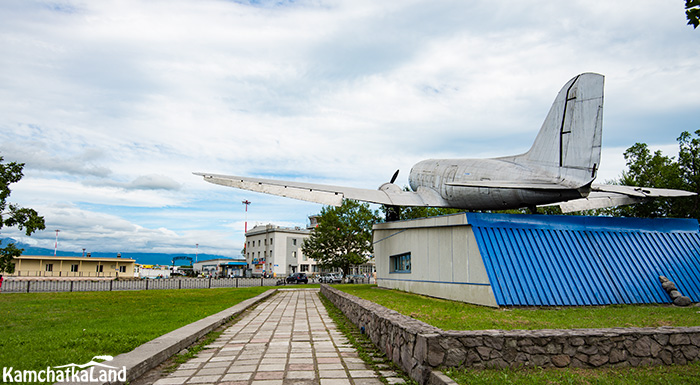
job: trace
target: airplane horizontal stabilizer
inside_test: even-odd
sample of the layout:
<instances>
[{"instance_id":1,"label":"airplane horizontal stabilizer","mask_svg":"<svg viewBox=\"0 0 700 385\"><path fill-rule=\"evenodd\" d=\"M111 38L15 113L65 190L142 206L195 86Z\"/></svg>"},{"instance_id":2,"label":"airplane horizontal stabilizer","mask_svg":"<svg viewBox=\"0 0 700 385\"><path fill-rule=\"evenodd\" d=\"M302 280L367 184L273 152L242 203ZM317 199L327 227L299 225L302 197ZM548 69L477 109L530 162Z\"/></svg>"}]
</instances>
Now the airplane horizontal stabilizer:
<instances>
[{"instance_id":1,"label":"airplane horizontal stabilizer","mask_svg":"<svg viewBox=\"0 0 700 385\"><path fill-rule=\"evenodd\" d=\"M205 181L215 184L306 201L327 205L340 206L343 199L350 199L385 205L408 206L418 206L449 207L446 201L431 189L423 188L416 192L404 191L396 185L391 183L386 183L377 190L325 185L309 183L237 176L200 173L192 173L203 177Z\"/></svg>"},{"instance_id":2,"label":"airplane horizontal stabilizer","mask_svg":"<svg viewBox=\"0 0 700 385\"><path fill-rule=\"evenodd\" d=\"M682 190L615 185L605 185L593 184L591 187L591 192L588 197L544 206L552 206L559 205L563 213L604 208L637 203L650 199L667 197L668 198L687 197L695 195L695 193Z\"/></svg>"}]
</instances>

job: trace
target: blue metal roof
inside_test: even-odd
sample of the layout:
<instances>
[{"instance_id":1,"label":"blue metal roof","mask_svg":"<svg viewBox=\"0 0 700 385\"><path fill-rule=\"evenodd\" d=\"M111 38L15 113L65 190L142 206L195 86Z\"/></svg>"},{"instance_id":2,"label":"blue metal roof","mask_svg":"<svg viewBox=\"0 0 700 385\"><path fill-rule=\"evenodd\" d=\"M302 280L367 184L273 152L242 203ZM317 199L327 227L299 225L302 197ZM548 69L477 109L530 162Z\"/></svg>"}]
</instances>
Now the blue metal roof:
<instances>
[{"instance_id":1,"label":"blue metal roof","mask_svg":"<svg viewBox=\"0 0 700 385\"><path fill-rule=\"evenodd\" d=\"M472 226L497 303L502 306L528 306L593 305L644 303L671 303L670 298L660 285L659 276L664 275L674 282L680 292L695 302L700 302L700 230L696 219L652 219L569 216L523 215L467 213L467 222Z\"/></svg>"}]
</instances>

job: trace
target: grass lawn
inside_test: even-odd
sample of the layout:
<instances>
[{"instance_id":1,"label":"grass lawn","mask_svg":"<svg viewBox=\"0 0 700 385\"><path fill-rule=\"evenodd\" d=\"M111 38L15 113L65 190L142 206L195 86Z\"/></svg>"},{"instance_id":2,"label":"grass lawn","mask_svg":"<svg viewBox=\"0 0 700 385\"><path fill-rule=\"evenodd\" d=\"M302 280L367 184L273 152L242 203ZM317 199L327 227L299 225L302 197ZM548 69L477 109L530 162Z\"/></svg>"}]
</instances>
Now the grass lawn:
<instances>
[{"instance_id":1,"label":"grass lawn","mask_svg":"<svg viewBox=\"0 0 700 385\"><path fill-rule=\"evenodd\" d=\"M496 309L429 297L398 291L378 288L374 285L333 285L335 288L376 303L445 330L471 330L494 329L508 330L519 329L559 329L582 328L685 326L700 326L700 308L696 307L683 308L663 305L619 305L592 307L530 308L508 309Z\"/></svg>"},{"instance_id":2,"label":"grass lawn","mask_svg":"<svg viewBox=\"0 0 700 385\"><path fill-rule=\"evenodd\" d=\"M0 294L0 366L11 367L21 370L39 370L47 367L71 363L84 364L96 355L116 355L127 352L148 341L197 320L216 313L270 289L270 287L239 288L90 292Z\"/></svg>"},{"instance_id":3,"label":"grass lawn","mask_svg":"<svg viewBox=\"0 0 700 385\"><path fill-rule=\"evenodd\" d=\"M539 368L515 370L481 370L449 369L444 372L461 385L548 385L561 384L584 385L596 385L663 384L673 385L688 384L700 384L700 363L695 362L684 366L664 366L612 369L605 368L597 369L543 369Z\"/></svg>"}]
</instances>

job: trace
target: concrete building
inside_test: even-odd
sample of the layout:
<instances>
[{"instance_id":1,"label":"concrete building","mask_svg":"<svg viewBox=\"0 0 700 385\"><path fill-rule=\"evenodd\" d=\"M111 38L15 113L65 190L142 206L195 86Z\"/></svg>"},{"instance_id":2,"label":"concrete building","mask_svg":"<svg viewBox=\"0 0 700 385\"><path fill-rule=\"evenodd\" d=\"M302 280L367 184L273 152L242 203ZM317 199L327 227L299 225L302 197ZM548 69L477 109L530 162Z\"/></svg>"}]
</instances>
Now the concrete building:
<instances>
[{"instance_id":1,"label":"concrete building","mask_svg":"<svg viewBox=\"0 0 700 385\"><path fill-rule=\"evenodd\" d=\"M154 265L136 264L134 277L143 278L170 278L171 271L169 266L158 265Z\"/></svg>"},{"instance_id":2,"label":"concrete building","mask_svg":"<svg viewBox=\"0 0 700 385\"><path fill-rule=\"evenodd\" d=\"M311 230L299 228L287 228L268 224L266 225L257 225L246 234L245 250L249 273L253 276L260 276L265 275L283 277L295 272L306 272L309 276L319 272L316 261L304 255L301 250L301 246L304 240L309 237Z\"/></svg>"},{"instance_id":3,"label":"concrete building","mask_svg":"<svg viewBox=\"0 0 700 385\"><path fill-rule=\"evenodd\" d=\"M13 274L7 274L7 276L26 277L134 277L135 259L117 257L115 258L91 257L37 256L23 255L13 259L15 266L15 270Z\"/></svg>"},{"instance_id":4,"label":"concrete building","mask_svg":"<svg viewBox=\"0 0 700 385\"><path fill-rule=\"evenodd\" d=\"M659 277L663 276L673 281L680 292L695 302L700 301L700 231L697 219L654 219L566 216L463 213L452 215L378 224L374 226L375 257L377 262L377 282L379 286L488 306L567 306L648 303L671 303L671 299L662 287Z\"/></svg>"},{"instance_id":5,"label":"concrete building","mask_svg":"<svg viewBox=\"0 0 700 385\"><path fill-rule=\"evenodd\" d=\"M243 277L248 264L243 259L220 258L218 259L214 259L202 261L199 261L193 264L193 270L196 275L202 274L206 276L219 277Z\"/></svg>"}]
</instances>

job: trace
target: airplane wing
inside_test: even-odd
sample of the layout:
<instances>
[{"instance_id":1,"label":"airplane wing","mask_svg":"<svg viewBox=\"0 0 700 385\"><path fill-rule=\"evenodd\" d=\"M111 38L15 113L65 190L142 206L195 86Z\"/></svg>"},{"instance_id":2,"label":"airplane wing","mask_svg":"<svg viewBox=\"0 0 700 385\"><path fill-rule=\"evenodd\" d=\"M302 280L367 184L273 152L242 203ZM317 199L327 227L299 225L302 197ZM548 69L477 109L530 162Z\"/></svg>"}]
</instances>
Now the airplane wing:
<instances>
[{"instance_id":1,"label":"airplane wing","mask_svg":"<svg viewBox=\"0 0 700 385\"><path fill-rule=\"evenodd\" d=\"M551 206L558 205L564 213L610 207L638 203L650 199L665 197L671 198L682 197L687 197L696 195L695 193L682 190L654 188L614 185L605 185L593 184L591 187L591 192L588 197L544 206Z\"/></svg>"},{"instance_id":2,"label":"airplane wing","mask_svg":"<svg viewBox=\"0 0 700 385\"><path fill-rule=\"evenodd\" d=\"M438 193L431 189L422 187L415 192L404 191L394 183L385 183L377 190L325 185L299 182L225 175L202 173L192 173L203 177L205 181L215 184L263 193L334 206L340 206L343 199L350 199L386 205L413 206L450 207L447 203Z\"/></svg>"}]
</instances>

